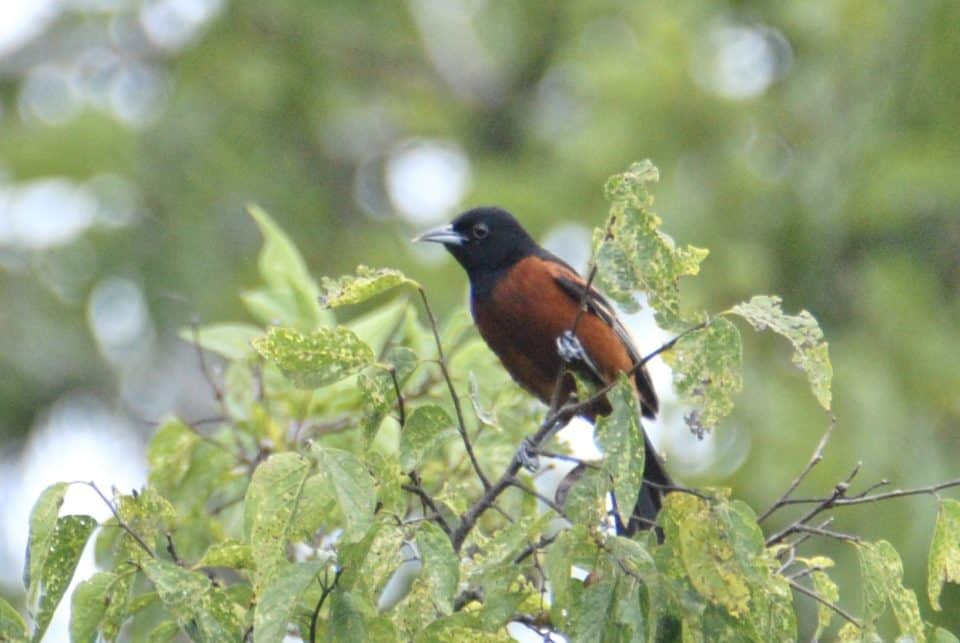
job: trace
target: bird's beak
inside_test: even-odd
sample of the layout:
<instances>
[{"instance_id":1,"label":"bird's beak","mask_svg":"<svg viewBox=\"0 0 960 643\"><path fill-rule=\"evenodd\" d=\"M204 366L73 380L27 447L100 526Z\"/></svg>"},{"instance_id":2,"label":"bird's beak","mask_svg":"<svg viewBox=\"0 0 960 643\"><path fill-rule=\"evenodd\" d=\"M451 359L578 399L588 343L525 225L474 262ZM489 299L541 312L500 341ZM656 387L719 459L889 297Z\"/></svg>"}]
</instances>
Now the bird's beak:
<instances>
[{"instance_id":1,"label":"bird's beak","mask_svg":"<svg viewBox=\"0 0 960 643\"><path fill-rule=\"evenodd\" d=\"M447 225L426 232L412 239L413 243L420 242L431 242L440 243L446 245L461 245L466 241L466 237L455 230L452 225Z\"/></svg>"}]
</instances>

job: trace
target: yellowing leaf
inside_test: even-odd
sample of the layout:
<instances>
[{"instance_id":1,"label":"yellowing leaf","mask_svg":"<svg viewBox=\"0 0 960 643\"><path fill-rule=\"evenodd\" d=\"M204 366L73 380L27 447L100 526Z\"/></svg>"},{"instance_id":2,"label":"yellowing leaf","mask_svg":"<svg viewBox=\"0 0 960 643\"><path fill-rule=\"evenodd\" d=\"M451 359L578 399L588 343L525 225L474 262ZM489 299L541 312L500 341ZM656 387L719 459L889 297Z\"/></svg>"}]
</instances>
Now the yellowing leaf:
<instances>
[{"instance_id":1,"label":"yellowing leaf","mask_svg":"<svg viewBox=\"0 0 960 643\"><path fill-rule=\"evenodd\" d=\"M603 468L611 480L621 523L625 525L630 521L633 508L642 486L645 454L645 442L643 430L640 424L640 410L632 382L621 373L617 385L607 394L613 409L609 415L601 417L596 424L596 439L604 453Z\"/></svg>"},{"instance_id":2,"label":"yellowing leaf","mask_svg":"<svg viewBox=\"0 0 960 643\"><path fill-rule=\"evenodd\" d=\"M271 328L267 335L254 340L254 347L266 359L276 364L288 379L300 388L313 389L334 383L352 375L373 362L374 358L373 351L351 331L342 327L331 328L321 328L309 334L303 334L296 330L288 328Z\"/></svg>"},{"instance_id":3,"label":"yellowing leaf","mask_svg":"<svg viewBox=\"0 0 960 643\"><path fill-rule=\"evenodd\" d=\"M730 311L746 319L758 331L769 329L789 340L794 348L793 362L805 372L815 397L824 409L830 410L831 396L832 366L829 359L828 345L817 321L808 311L802 310L798 315L788 315L783 312L780 298L776 296L762 296L754 296L750 301L735 305Z\"/></svg>"},{"instance_id":4,"label":"yellowing leaf","mask_svg":"<svg viewBox=\"0 0 960 643\"><path fill-rule=\"evenodd\" d=\"M921 643L926 640L924 627L915 593L902 585L903 569L900 556L891 544L885 541L879 541L875 543L861 542L855 543L860 563L864 600L864 622L868 627L874 624L889 601L902 633Z\"/></svg>"},{"instance_id":5,"label":"yellowing leaf","mask_svg":"<svg viewBox=\"0 0 960 643\"><path fill-rule=\"evenodd\" d=\"M411 471L419 467L422 458L435 448L451 437L456 435L453 428L453 422L445 410L437 405L425 405L415 409L408 419L400 438L399 462L404 471Z\"/></svg>"},{"instance_id":6,"label":"yellowing leaf","mask_svg":"<svg viewBox=\"0 0 960 643\"><path fill-rule=\"evenodd\" d=\"M699 435L713 428L733 410L733 395L742 389L742 347L740 334L735 325L721 317L716 317L702 330L687 334L679 340L673 350L664 354L664 359L672 367L675 388L683 400L696 408L685 417L690 430Z\"/></svg>"},{"instance_id":7,"label":"yellowing leaf","mask_svg":"<svg viewBox=\"0 0 960 643\"><path fill-rule=\"evenodd\" d=\"M678 284L680 277L698 274L699 265L708 254L708 250L687 246L678 248L672 238L659 230L661 220L649 210L654 201L647 190L648 184L659 181L659 173L649 160L633 164L626 172L609 178L604 192L611 205L607 225L595 231L593 243L595 259L598 267L597 285L628 311L636 311L636 292L641 291L645 293L660 325L675 331L682 322L679 307ZM609 237L604 233L609 230Z\"/></svg>"},{"instance_id":8,"label":"yellowing leaf","mask_svg":"<svg viewBox=\"0 0 960 643\"><path fill-rule=\"evenodd\" d=\"M941 501L934 532L930 547L928 570L928 593L930 602L935 610L941 610L940 597L943 586L946 582L960 583L960 502L950 499Z\"/></svg>"},{"instance_id":9,"label":"yellowing leaf","mask_svg":"<svg viewBox=\"0 0 960 643\"><path fill-rule=\"evenodd\" d=\"M417 287L418 283L404 276L399 270L387 268L373 269L364 265L358 265L355 275L347 275L335 280L327 278L322 280L322 292L320 296L321 305L332 308L345 305L361 303L385 291L401 285L410 285Z\"/></svg>"},{"instance_id":10,"label":"yellowing leaf","mask_svg":"<svg viewBox=\"0 0 960 643\"><path fill-rule=\"evenodd\" d=\"M310 470L310 463L305 457L292 453L280 453L272 456L257 467L246 493L245 504L245 529L255 563L254 588L257 593L274 581L280 569L286 562L286 552L294 514L303 494L304 485Z\"/></svg>"}]
</instances>

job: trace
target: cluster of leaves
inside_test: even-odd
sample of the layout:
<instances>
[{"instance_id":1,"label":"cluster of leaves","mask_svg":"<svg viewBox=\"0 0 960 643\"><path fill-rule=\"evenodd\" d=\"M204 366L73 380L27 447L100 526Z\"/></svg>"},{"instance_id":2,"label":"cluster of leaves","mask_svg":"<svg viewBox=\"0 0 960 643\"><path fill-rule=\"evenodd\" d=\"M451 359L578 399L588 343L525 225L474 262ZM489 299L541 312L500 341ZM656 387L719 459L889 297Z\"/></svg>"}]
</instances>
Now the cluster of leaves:
<instances>
[{"instance_id":1,"label":"cluster of leaves","mask_svg":"<svg viewBox=\"0 0 960 643\"><path fill-rule=\"evenodd\" d=\"M149 445L149 482L142 490L106 498L114 516L100 525L90 516L58 515L68 483L48 487L34 507L25 577L32 629L9 604L0 601L0 640L40 640L68 586L85 543L95 534L99 573L79 584L72 596L71 635L74 641L115 640L123 628L134 640L171 641L184 634L196 641L279 641L292 632L305 640L509 640L506 625L517 622L540 632L561 632L573 640L793 640L798 634L794 590L820 600L816 636L842 611L827 557L796 557L798 542L766 541L754 511L722 490L669 493L658 521L664 541L645 531L631 540L607 529L610 497L633 499L643 479L643 436L636 400L625 377L608 392L615 411L597 424L597 439L608 456L587 468L559 500L535 492L516 455L522 439L533 434L534 447L550 433L543 409L515 388L460 312L438 326L419 285L395 270L359 268L356 275L314 283L294 245L264 212L252 211L266 241L259 259L263 285L242 297L257 324L220 324L184 330L184 338L225 359L226 369L212 386L223 413L213 428L171 418L158 427ZM627 307L642 290L664 326L678 331L701 323L703 327L679 339L672 354L679 392L696 408L699 427L712 426L730 410L732 393L740 386L740 334L727 317L734 314L788 337L821 405L829 407L830 366L821 332L810 314L785 315L775 297L757 297L713 318L681 313L677 291L679 277L696 273L706 251L678 247L660 230L645 186L657 173L647 162L610 181L611 218L596 236L599 284ZM903 634L920 640L957 641L923 623L914 593L903 586L900 558L890 544L853 541L862 566L864 613L838 630L842 640L870 640L884 611L891 609ZM931 550L929 595L935 607L943 583L960 581L960 503L944 499ZM340 308L359 305L366 309L347 321L337 320ZM370 300L389 291L397 296L373 308Z\"/></svg>"}]
</instances>

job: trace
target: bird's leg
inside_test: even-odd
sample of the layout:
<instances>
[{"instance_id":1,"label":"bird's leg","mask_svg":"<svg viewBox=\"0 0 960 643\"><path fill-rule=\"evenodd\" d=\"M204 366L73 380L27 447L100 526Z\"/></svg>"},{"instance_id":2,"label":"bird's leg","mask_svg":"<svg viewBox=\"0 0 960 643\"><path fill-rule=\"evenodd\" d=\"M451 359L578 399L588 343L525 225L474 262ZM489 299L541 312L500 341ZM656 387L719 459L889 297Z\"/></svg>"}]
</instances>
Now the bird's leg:
<instances>
[{"instance_id":1,"label":"bird's leg","mask_svg":"<svg viewBox=\"0 0 960 643\"><path fill-rule=\"evenodd\" d=\"M584 366L591 377L595 377L602 381L602 376L598 367L588 354L579 339L573 332L568 330L557 337L556 342L558 353L562 361L569 365L580 368L581 373Z\"/></svg>"}]
</instances>

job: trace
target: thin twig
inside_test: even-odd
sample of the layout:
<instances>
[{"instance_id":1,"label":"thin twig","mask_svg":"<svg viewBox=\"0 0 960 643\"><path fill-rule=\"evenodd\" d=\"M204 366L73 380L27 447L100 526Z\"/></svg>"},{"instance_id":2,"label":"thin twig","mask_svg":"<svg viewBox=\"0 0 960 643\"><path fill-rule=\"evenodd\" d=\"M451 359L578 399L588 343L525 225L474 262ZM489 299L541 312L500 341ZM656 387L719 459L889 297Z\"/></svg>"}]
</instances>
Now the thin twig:
<instances>
[{"instance_id":1,"label":"thin twig","mask_svg":"<svg viewBox=\"0 0 960 643\"><path fill-rule=\"evenodd\" d=\"M203 349L200 344L199 339L199 323L197 318L193 317L190 322L193 342L198 360L199 366L204 377L214 394L216 400L221 407L224 416L230 416L226 407L224 393L213 377L206 360Z\"/></svg>"},{"instance_id":2,"label":"thin twig","mask_svg":"<svg viewBox=\"0 0 960 643\"><path fill-rule=\"evenodd\" d=\"M803 524L797 525L796 530L814 535L818 535L851 542L861 542L861 538L855 535L843 533Z\"/></svg>"},{"instance_id":3,"label":"thin twig","mask_svg":"<svg viewBox=\"0 0 960 643\"><path fill-rule=\"evenodd\" d=\"M848 612L835 603L824 597L818 593L808 588L791 578L786 578L787 581L793 589L807 596L829 608L846 620L862 630L864 625Z\"/></svg>"},{"instance_id":4,"label":"thin twig","mask_svg":"<svg viewBox=\"0 0 960 643\"><path fill-rule=\"evenodd\" d=\"M453 529L443 516L432 497L426 491L422 486L419 476L414 470L407 474L413 484L407 485L401 485L401 488L418 496L423 504L438 517L436 521L443 531L450 537L453 533Z\"/></svg>"},{"instance_id":5,"label":"thin twig","mask_svg":"<svg viewBox=\"0 0 960 643\"><path fill-rule=\"evenodd\" d=\"M121 517L115 505L106 497L95 483L91 481L76 481L69 484L81 484L92 488L107 506L117 521L119 527L127 533L151 558L157 558L152 549L145 543L139 535L135 533L132 529Z\"/></svg>"},{"instance_id":6,"label":"thin twig","mask_svg":"<svg viewBox=\"0 0 960 643\"><path fill-rule=\"evenodd\" d=\"M818 464L822 461L824 450L831 437L833 431L836 425L836 418L831 415L831 420L827 429L820 439L818 444L815 450L807 464L797 477L791 483L779 499L758 517L757 522L761 523L779 509L785 506L786 502L799 485L813 469Z\"/></svg>"},{"instance_id":7,"label":"thin twig","mask_svg":"<svg viewBox=\"0 0 960 643\"><path fill-rule=\"evenodd\" d=\"M534 497L542 502L560 516L568 520L568 518L562 507L559 506L556 502L532 488L524 484L516 479L514 479L509 483L516 488Z\"/></svg>"},{"instance_id":8,"label":"thin twig","mask_svg":"<svg viewBox=\"0 0 960 643\"><path fill-rule=\"evenodd\" d=\"M322 592L312 614L309 633L309 639L310 643L316 643L316 629L319 613L326 599L336 588L343 569L338 567L332 583L328 584L322 584Z\"/></svg>"},{"instance_id":9,"label":"thin twig","mask_svg":"<svg viewBox=\"0 0 960 643\"><path fill-rule=\"evenodd\" d=\"M401 429L405 426L406 420L405 401L403 396L395 367L391 366L388 370L392 380L397 398L398 411L399 415L398 422Z\"/></svg>"},{"instance_id":10,"label":"thin twig","mask_svg":"<svg viewBox=\"0 0 960 643\"><path fill-rule=\"evenodd\" d=\"M458 430L471 463L485 490L490 491L491 483L481 469L468 435L460 401L450 376L443 350L435 317L428 301L426 293L422 287L417 287L425 308L438 352L438 363L449 391L456 413L458 424Z\"/></svg>"}]
</instances>

